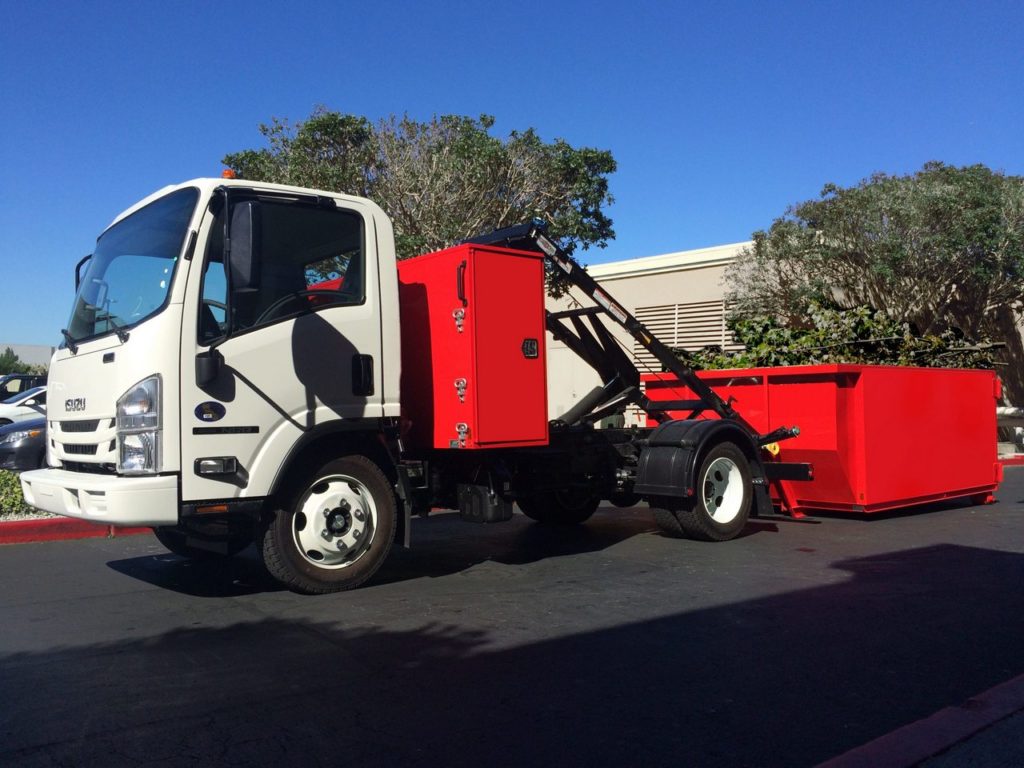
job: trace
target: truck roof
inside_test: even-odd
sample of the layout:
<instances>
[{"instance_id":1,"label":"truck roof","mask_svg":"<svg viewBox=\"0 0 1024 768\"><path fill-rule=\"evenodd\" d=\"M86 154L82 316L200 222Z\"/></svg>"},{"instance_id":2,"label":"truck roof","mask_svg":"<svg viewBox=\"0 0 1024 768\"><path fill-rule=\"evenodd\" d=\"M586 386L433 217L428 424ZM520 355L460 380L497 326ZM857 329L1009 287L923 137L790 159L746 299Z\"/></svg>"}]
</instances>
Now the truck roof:
<instances>
[{"instance_id":1,"label":"truck roof","mask_svg":"<svg viewBox=\"0 0 1024 768\"><path fill-rule=\"evenodd\" d=\"M128 216L157 199L176 190L192 187L198 188L202 193L208 193L219 187L255 188L270 191L308 195L315 194L332 197L355 207L370 207L383 214L377 205L366 198L329 191L243 179L207 178L201 177L164 187L154 192L120 213L110 223L104 231Z\"/></svg>"}]
</instances>

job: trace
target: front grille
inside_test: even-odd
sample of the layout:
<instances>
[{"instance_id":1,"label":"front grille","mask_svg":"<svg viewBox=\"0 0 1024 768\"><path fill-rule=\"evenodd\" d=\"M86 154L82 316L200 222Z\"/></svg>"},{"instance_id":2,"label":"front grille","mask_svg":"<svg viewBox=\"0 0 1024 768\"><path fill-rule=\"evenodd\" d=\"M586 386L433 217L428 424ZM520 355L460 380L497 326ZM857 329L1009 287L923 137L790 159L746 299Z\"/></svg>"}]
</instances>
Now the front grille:
<instances>
[{"instance_id":1,"label":"front grille","mask_svg":"<svg viewBox=\"0 0 1024 768\"><path fill-rule=\"evenodd\" d=\"M82 464L109 464L113 466L116 462L116 426L115 419L108 416L92 419L80 419L50 422L49 438L54 441L52 448L56 458L61 461ZM96 471L94 468L84 471Z\"/></svg>"},{"instance_id":2,"label":"front grille","mask_svg":"<svg viewBox=\"0 0 1024 768\"><path fill-rule=\"evenodd\" d=\"M65 452L69 454L93 456L97 453L97 444L68 444L64 446Z\"/></svg>"},{"instance_id":3,"label":"front grille","mask_svg":"<svg viewBox=\"0 0 1024 768\"><path fill-rule=\"evenodd\" d=\"M69 471L96 474L116 474L116 465L109 463L98 464L68 461L62 461L63 468Z\"/></svg>"},{"instance_id":4,"label":"front grille","mask_svg":"<svg viewBox=\"0 0 1024 768\"><path fill-rule=\"evenodd\" d=\"M99 424L99 419L91 419L89 420L67 421L58 422L60 426L60 431L67 433L76 433L95 432Z\"/></svg>"}]
</instances>

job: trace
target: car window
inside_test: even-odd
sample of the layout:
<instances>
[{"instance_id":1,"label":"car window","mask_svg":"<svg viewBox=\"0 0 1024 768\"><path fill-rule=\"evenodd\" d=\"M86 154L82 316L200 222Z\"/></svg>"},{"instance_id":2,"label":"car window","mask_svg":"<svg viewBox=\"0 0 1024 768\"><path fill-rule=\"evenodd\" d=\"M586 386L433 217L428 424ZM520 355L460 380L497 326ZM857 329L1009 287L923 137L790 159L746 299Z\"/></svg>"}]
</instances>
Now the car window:
<instances>
[{"instance_id":1,"label":"car window","mask_svg":"<svg viewBox=\"0 0 1024 768\"><path fill-rule=\"evenodd\" d=\"M25 383L22 379L15 378L7 381L0 385L0 397L9 397L22 391Z\"/></svg>"}]
</instances>

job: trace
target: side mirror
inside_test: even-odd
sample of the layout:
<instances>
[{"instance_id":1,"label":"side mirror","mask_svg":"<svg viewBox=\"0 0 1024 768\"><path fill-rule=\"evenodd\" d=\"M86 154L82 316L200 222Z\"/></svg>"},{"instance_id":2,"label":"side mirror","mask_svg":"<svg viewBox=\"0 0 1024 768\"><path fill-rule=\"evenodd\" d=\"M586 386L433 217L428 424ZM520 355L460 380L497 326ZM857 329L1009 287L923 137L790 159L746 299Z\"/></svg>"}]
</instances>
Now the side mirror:
<instances>
[{"instance_id":1,"label":"side mirror","mask_svg":"<svg viewBox=\"0 0 1024 768\"><path fill-rule=\"evenodd\" d=\"M200 388L204 388L216 380L220 373L224 359L222 354L214 347L208 350L197 354L195 359L196 385Z\"/></svg>"},{"instance_id":2,"label":"side mirror","mask_svg":"<svg viewBox=\"0 0 1024 768\"><path fill-rule=\"evenodd\" d=\"M261 226L260 205L258 201L249 200L235 204L231 210L228 239L229 283L232 292L249 292L258 290L260 283L260 260Z\"/></svg>"},{"instance_id":3,"label":"side mirror","mask_svg":"<svg viewBox=\"0 0 1024 768\"><path fill-rule=\"evenodd\" d=\"M35 399L31 399L27 401L26 401L21 405L23 405L27 407L31 407L37 405L37 401Z\"/></svg>"}]
</instances>

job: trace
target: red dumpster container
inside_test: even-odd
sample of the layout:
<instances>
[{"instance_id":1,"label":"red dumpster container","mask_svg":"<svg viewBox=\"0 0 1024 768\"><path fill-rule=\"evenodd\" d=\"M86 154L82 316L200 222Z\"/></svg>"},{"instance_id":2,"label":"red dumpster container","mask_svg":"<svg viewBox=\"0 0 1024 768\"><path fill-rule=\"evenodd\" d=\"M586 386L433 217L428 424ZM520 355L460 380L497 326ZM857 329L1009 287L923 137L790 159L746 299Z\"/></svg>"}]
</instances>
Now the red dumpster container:
<instances>
[{"instance_id":1,"label":"red dumpster container","mask_svg":"<svg viewBox=\"0 0 1024 768\"><path fill-rule=\"evenodd\" d=\"M812 463L813 481L780 481L773 484L773 498L785 508L797 513L812 509L872 513L946 498L971 497L977 503L989 502L1002 477L1002 467L997 459L995 406L1000 395L1000 383L993 371L834 364L699 372L700 377L762 433L781 426L800 426L800 436L781 442L778 460ZM694 395L670 374L644 375L647 396L653 400L685 399ZM673 418L685 418L686 413L671 413Z\"/></svg>"}]
</instances>

